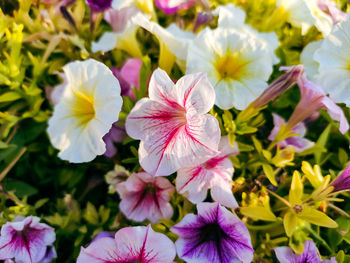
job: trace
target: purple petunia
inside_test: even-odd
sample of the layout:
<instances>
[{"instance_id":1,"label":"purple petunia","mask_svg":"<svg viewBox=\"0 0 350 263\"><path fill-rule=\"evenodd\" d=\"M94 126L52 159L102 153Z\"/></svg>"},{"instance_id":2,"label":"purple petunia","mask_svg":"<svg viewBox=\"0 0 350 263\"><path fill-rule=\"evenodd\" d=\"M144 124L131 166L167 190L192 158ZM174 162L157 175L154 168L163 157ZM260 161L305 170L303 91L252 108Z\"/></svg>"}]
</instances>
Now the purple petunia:
<instances>
[{"instance_id":1,"label":"purple petunia","mask_svg":"<svg viewBox=\"0 0 350 263\"><path fill-rule=\"evenodd\" d=\"M274 249L276 256L280 263L335 263L337 262L335 258L331 258L330 260L325 260L321 261L320 258L318 251L315 244L312 240L307 240L304 244L304 250L302 254L294 254L291 248L290 248L286 246L274 248Z\"/></svg>"},{"instance_id":2,"label":"purple petunia","mask_svg":"<svg viewBox=\"0 0 350 263\"><path fill-rule=\"evenodd\" d=\"M334 187L332 192L334 193L337 192L348 190L350 189L350 165L348 165L348 167L329 185Z\"/></svg>"},{"instance_id":3,"label":"purple petunia","mask_svg":"<svg viewBox=\"0 0 350 263\"><path fill-rule=\"evenodd\" d=\"M53 246L53 244L56 238L55 233L53 228L43 223L39 223L40 218L32 216L24 218L16 218L15 222L8 222L2 226L0 238L0 260L8 260L9 263L13 258L15 262L32 263L42 263L51 262L52 259L56 257L56 252Z\"/></svg>"},{"instance_id":4,"label":"purple petunia","mask_svg":"<svg viewBox=\"0 0 350 263\"><path fill-rule=\"evenodd\" d=\"M189 263L205 263L214 262L218 263L249 262L253 260L253 250L250 236L248 230L244 224L239 218L228 210L217 203L201 203L197 205L198 215L188 214L177 224L171 228L171 231L180 237L175 244L178 256L182 259Z\"/></svg>"},{"instance_id":5,"label":"purple petunia","mask_svg":"<svg viewBox=\"0 0 350 263\"><path fill-rule=\"evenodd\" d=\"M89 6L91 10L97 12L101 12L106 10L111 7L112 0L86 0L87 5Z\"/></svg>"}]
</instances>

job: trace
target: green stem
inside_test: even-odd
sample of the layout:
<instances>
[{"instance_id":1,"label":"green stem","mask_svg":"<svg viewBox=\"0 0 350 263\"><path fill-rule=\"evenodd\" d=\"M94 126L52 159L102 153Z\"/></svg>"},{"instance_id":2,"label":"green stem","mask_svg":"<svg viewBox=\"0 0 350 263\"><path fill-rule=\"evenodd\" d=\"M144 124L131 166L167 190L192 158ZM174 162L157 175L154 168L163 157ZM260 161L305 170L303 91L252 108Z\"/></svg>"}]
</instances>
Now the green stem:
<instances>
[{"instance_id":1,"label":"green stem","mask_svg":"<svg viewBox=\"0 0 350 263\"><path fill-rule=\"evenodd\" d=\"M270 224L255 226L257 225L252 225L246 224L247 228L250 230L256 230L254 231L261 230L268 230L277 226L278 226L282 225L282 221L280 220L279 220L275 222Z\"/></svg>"},{"instance_id":2,"label":"green stem","mask_svg":"<svg viewBox=\"0 0 350 263\"><path fill-rule=\"evenodd\" d=\"M306 228L310 233L311 234L319 241L320 241L325 248L332 254L334 254L334 252L329 246L325 240L310 227L306 227Z\"/></svg>"}]
</instances>

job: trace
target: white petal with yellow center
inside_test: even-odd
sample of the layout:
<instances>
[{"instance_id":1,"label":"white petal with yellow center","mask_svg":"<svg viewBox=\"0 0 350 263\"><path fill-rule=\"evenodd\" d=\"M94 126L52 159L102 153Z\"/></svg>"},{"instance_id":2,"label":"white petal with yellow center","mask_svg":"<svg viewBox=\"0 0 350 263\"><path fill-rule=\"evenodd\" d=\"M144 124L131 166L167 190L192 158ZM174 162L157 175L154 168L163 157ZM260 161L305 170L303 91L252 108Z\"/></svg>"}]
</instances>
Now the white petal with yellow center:
<instances>
[{"instance_id":1,"label":"white petal with yellow center","mask_svg":"<svg viewBox=\"0 0 350 263\"><path fill-rule=\"evenodd\" d=\"M229 109L233 107L240 110L244 109L255 99L262 93L267 86L267 81L272 71L272 57L269 49L264 41L247 32L224 28L218 28L214 30L207 29L203 30L189 46L186 68L186 73L203 72L207 72L209 81L215 87L216 97L215 104L222 109Z\"/></svg>"},{"instance_id":2,"label":"white petal with yellow center","mask_svg":"<svg viewBox=\"0 0 350 263\"><path fill-rule=\"evenodd\" d=\"M105 144L102 138L110 129L113 123L117 121L122 104L122 99L120 95L120 87L119 83L107 66L93 59L90 59L82 62L76 61L68 64L63 68L67 79L67 84L64 90L62 97L57 105L55 105L53 114L48 123L48 127L47 131L53 146L60 150L59 155L60 158L74 163L87 162L93 160L96 156L104 153L106 149Z\"/></svg>"}]
</instances>

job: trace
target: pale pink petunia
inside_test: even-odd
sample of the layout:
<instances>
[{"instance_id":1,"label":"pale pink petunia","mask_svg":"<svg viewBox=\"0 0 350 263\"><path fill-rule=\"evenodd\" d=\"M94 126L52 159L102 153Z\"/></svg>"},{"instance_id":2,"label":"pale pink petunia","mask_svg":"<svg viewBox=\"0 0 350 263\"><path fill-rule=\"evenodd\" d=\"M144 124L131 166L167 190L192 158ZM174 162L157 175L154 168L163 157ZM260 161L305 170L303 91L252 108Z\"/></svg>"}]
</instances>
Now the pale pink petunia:
<instances>
[{"instance_id":1,"label":"pale pink petunia","mask_svg":"<svg viewBox=\"0 0 350 263\"><path fill-rule=\"evenodd\" d=\"M169 202L170 200L170 193L173 193L175 188L165 177L156 177L144 172L139 173L134 173L124 182L117 184L116 188L122 200L120 203L120 209L124 215L128 218L138 222L142 222L146 219L154 223L161 219L167 219L171 217L173 213L173 209Z\"/></svg>"},{"instance_id":2,"label":"pale pink petunia","mask_svg":"<svg viewBox=\"0 0 350 263\"><path fill-rule=\"evenodd\" d=\"M336 104L328 97L323 89L319 86L307 79L306 72L297 81L301 94L301 98L293 113L289 119L286 125L289 129L293 128L299 123L311 116L320 109L325 109L333 120L339 121L339 131L343 134L349 130L349 124L341 108ZM282 70L291 71L295 66L290 67L281 67Z\"/></svg>"},{"instance_id":3,"label":"pale pink petunia","mask_svg":"<svg viewBox=\"0 0 350 263\"><path fill-rule=\"evenodd\" d=\"M238 205L232 192L232 179L234 168L231 161L228 157L233 155L237 155L239 152L238 148L236 144L232 147L231 147L227 136L223 136L219 145L219 154L205 162L197 166L189 167L185 167L178 170L176 181L176 188L179 193L183 194L193 203L197 204L203 201L206 197L208 189L211 189L211 195L214 200L225 206L233 208L238 207Z\"/></svg>"},{"instance_id":4,"label":"pale pink petunia","mask_svg":"<svg viewBox=\"0 0 350 263\"><path fill-rule=\"evenodd\" d=\"M105 237L99 239L93 242L86 248L82 248L76 263L122 263L129 262L152 263L171 263L176 256L175 247L172 241L164 235L153 231L149 224L147 227L143 226L127 227L120 230L115 234L115 238Z\"/></svg>"},{"instance_id":5,"label":"pale pink petunia","mask_svg":"<svg viewBox=\"0 0 350 263\"><path fill-rule=\"evenodd\" d=\"M313 146L314 144L315 143L305 138L304 137L306 133L306 127L304 123L305 122L299 122L297 125L292 128L292 131L297 134L297 135L287 138L282 141L278 142L277 144L280 148L284 148L288 146L288 145L292 145L295 149L296 152L301 152ZM286 123L284 119L280 116L274 113L271 115L273 115L274 127L270 134L268 138L271 141L273 141L278 133L282 127L282 125L286 125Z\"/></svg>"},{"instance_id":6,"label":"pale pink petunia","mask_svg":"<svg viewBox=\"0 0 350 263\"><path fill-rule=\"evenodd\" d=\"M2 226L0 238L0 260L13 259L17 262L39 263L40 262L49 262L56 256L56 252L52 246L56 238L54 229L46 224L39 222L40 218L32 216L24 218L19 217L13 222L8 222Z\"/></svg>"},{"instance_id":7,"label":"pale pink petunia","mask_svg":"<svg viewBox=\"0 0 350 263\"><path fill-rule=\"evenodd\" d=\"M131 87L136 88L134 87L139 87L139 80L140 72L142 64L142 60L141 59L133 58L129 58L124 64L120 71L121 75L128 83Z\"/></svg>"},{"instance_id":8,"label":"pale pink petunia","mask_svg":"<svg viewBox=\"0 0 350 263\"><path fill-rule=\"evenodd\" d=\"M318 0L317 3L318 7L323 11L329 15L330 15L333 21L333 24L335 24L342 21L345 21L346 19L347 14L339 9L338 8L335 2L330 0Z\"/></svg>"},{"instance_id":9,"label":"pale pink petunia","mask_svg":"<svg viewBox=\"0 0 350 263\"><path fill-rule=\"evenodd\" d=\"M119 32L123 31L127 23L130 19L133 16L141 10L134 6L126 6L128 7L124 7L119 10L112 8L109 9L104 12L104 19L111 25L113 33L114 32Z\"/></svg>"},{"instance_id":10,"label":"pale pink petunia","mask_svg":"<svg viewBox=\"0 0 350 263\"><path fill-rule=\"evenodd\" d=\"M182 167L198 165L204 162L217 154L218 146L220 139L220 129L217 120L211 115L206 113L213 107L215 99L215 92L204 73L189 74L178 80L176 84L174 84L164 70L158 69L152 75L149 86L149 98L144 98L137 102L135 106L130 113L126 121L126 131L130 137L141 140L139 151L139 157L141 166L149 173L155 176L164 176L173 173Z\"/></svg>"}]
</instances>

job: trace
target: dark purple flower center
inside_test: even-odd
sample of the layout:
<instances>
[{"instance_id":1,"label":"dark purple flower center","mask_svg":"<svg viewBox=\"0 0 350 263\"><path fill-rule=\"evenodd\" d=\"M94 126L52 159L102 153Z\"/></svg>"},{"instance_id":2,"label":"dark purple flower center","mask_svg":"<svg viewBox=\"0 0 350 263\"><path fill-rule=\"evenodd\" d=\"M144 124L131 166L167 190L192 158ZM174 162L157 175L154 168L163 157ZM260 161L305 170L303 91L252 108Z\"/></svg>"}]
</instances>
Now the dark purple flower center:
<instances>
[{"instance_id":1,"label":"dark purple flower center","mask_svg":"<svg viewBox=\"0 0 350 263\"><path fill-rule=\"evenodd\" d=\"M202 243L212 241L216 243L217 244L219 244L221 239L227 236L227 235L222 229L219 225L219 224L215 222L213 223L207 224L203 226L200 230L199 241L199 243Z\"/></svg>"},{"instance_id":2,"label":"dark purple flower center","mask_svg":"<svg viewBox=\"0 0 350 263\"><path fill-rule=\"evenodd\" d=\"M86 0L86 1L88 5L93 11L100 12L105 10L111 7L111 4L112 0Z\"/></svg>"}]
</instances>

